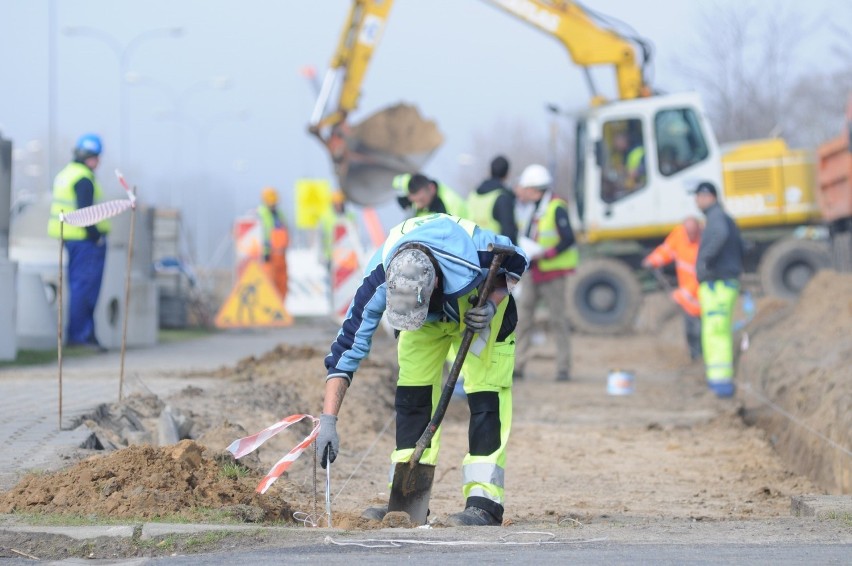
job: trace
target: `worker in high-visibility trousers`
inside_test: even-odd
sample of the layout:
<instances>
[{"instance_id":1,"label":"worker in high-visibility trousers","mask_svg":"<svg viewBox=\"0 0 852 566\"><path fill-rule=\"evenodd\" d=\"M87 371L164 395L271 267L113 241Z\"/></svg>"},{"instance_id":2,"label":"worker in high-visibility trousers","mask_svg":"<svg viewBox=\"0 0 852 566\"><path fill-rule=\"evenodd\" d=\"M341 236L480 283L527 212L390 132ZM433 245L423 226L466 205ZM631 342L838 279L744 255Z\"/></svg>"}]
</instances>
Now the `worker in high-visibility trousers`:
<instances>
[{"instance_id":1,"label":"worker in high-visibility trousers","mask_svg":"<svg viewBox=\"0 0 852 566\"><path fill-rule=\"evenodd\" d=\"M273 283L283 302L287 300L288 277L286 255L286 250L289 243L289 236L285 217L278 208L279 199L277 190L271 187L266 187L261 191L262 203L257 210L261 225L263 245L263 267L268 277Z\"/></svg>"},{"instance_id":2,"label":"worker in high-visibility trousers","mask_svg":"<svg viewBox=\"0 0 852 566\"><path fill-rule=\"evenodd\" d=\"M739 278L743 270L744 245L737 225L720 205L716 188L712 183L702 181L694 191L697 207L707 216L697 257L696 270L699 283L699 299L701 310L703 355L708 386L719 397L732 397L735 392L734 381L732 321L734 308L739 292Z\"/></svg>"},{"instance_id":3,"label":"worker in high-visibility trousers","mask_svg":"<svg viewBox=\"0 0 852 566\"><path fill-rule=\"evenodd\" d=\"M680 306L684 314L685 334L690 356L693 362L701 357L701 310L698 295L699 286L695 269L701 236L701 225L695 217L687 217L683 222L672 230L663 243L656 247L642 262L643 267L659 269L671 263L675 264L678 286L671 294L671 298Z\"/></svg>"},{"instance_id":4,"label":"worker in high-visibility trousers","mask_svg":"<svg viewBox=\"0 0 852 566\"><path fill-rule=\"evenodd\" d=\"M325 361L327 371L324 400L317 445L323 469L340 454L340 441L336 428L339 410L359 365L368 354L383 314L397 332L399 372L396 393L396 448L391 455L391 463L410 462L417 441L430 422L441 395L442 366L451 344L458 348L467 328L476 333L464 363L465 389L470 410L468 453L462 463L464 510L449 516L445 523L455 526L501 525L503 516L506 451L512 420L512 371L514 363L516 308L510 292L529 265L523 250L513 247L509 239L478 227L471 221L443 214L411 218L392 229L383 247L378 250L369 263L343 323ZM482 306L475 306L494 255L491 244L514 248L515 254L505 258L497 274L497 282ZM441 430L439 426L419 462L433 466L437 463ZM387 506L367 508L363 517L380 521L388 512Z\"/></svg>"}]
</instances>

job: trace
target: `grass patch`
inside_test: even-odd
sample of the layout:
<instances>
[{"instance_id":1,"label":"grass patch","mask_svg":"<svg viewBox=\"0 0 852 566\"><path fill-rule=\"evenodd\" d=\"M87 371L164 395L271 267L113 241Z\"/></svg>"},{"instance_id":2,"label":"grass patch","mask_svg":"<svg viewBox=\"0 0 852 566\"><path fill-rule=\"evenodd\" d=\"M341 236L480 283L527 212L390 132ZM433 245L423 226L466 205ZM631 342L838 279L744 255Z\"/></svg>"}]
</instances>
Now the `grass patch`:
<instances>
[{"instance_id":1,"label":"grass patch","mask_svg":"<svg viewBox=\"0 0 852 566\"><path fill-rule=\"evenodd\" d=\"M236 479L249 476L251 472L248 468L236 462L226 462L221 465L219 473L220 477L232 479Z\"/></svg>"},{"instance_id":2,"label":"grass patch","mask_svg":"<svg viewBox=\"0 0 852 566\"><path fill-rule=\"evenodd\" d=\"M222 540L239 533L233 531L223 530L219 530L215 531L208 531L198 536L192 536L186 539L183 547L188 550L206 546L214 544Z\"/></svg>"},{"instance_id":3,"label":"grass patch","mask_svg":"<svg viewBox=\"0 0 852 566\"><path fill-rule=\"evenodd\" d=\"M15 517L18 518L31 525L46 526L90 526L113 525L126 525L136 522L145 521L142 519L111 518L94 515L72 515L52 513L30 513L14 512Z\"/></svg>"},{"instance_id":4,"label":"grass patch","mask_svg":"<svg viewBox=\"0 0 852 566\"><path fill-rule=\"evenodd\" d=\"M57 351L54 349L50 350L18 350L15 360L0 361L0 368L39 365L51 363L57 363L58 359ZM77 346L75 347L63 347L63 358L76 358L87 357L100 354L96 351L87 347Z\"/></svg>"},{"instance_id":5,"label":"grass patch","mask_svg":"<svg viewBox=\"0 0 852 566\"><path fill-rule=\"evenodd\" d=\"M829 511L819 515L819 519L826 520L836 521L848 527L852 527L852 513L848 512Z\"/></svg>"}]
</instances>

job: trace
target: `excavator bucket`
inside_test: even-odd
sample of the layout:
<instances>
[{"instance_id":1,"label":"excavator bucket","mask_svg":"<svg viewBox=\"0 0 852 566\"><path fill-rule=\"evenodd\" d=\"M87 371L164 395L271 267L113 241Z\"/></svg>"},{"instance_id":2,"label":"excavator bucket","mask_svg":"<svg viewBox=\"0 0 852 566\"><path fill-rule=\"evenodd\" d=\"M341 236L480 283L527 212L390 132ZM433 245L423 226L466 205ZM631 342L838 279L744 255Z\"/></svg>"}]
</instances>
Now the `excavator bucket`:
<instances>
[{"instance_id":1,"label":"excavator bucket","mask_svg":"<svg viewBox=\"0 0 852 566\"><path fill-rule=\"evenodd\" d=\"M399 104L375 113L359 123L348 128L343 137L345 148L342 159L337 163L337 172L342 190L352 202L364 206L374 206L392 199L395 195L392 185L393 176L403 173L414 173L420 170L444 140L434 121L424 119L415 106Z\"/></svg>"}]
</instances>

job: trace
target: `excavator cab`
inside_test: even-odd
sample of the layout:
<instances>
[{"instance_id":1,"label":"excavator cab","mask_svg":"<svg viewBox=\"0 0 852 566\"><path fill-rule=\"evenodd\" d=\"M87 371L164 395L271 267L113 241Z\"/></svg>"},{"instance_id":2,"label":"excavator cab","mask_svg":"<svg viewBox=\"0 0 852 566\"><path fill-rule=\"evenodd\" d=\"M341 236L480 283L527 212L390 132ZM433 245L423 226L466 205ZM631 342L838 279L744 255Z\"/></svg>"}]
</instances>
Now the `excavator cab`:
<instances>
[{"instance_id":1,"label":"excavator cab","mask_svg":"<svg viewBox=\"0 0 852 566\"><path fill-rule=\"evenodd\" d=\"M589 243L614 238L650 239L663 236L686 216L697 212L690 192L700 180L709 180L721 186L719 150L709 125L706 121L700 99L695 94L672 94L622 101L592 108L577 123L577 170L575 182L577 210Z\"/></svg>"}]
</instances>

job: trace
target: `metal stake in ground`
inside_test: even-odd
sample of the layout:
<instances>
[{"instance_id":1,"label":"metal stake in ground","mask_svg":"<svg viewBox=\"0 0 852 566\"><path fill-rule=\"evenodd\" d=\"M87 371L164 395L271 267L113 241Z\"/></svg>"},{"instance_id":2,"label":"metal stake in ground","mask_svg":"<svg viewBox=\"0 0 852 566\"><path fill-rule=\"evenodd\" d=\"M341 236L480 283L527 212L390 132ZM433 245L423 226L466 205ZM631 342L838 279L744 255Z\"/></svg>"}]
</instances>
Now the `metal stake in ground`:
<instances>
[{"instance_id":1,"label":"metal stake in ground","mask_svg":"<svg viewBox=\"0 0 852 566\"><path fill-rule=\"evenodd\" d=\"M123 397L123 387L125 363L126 346L127 328L129 316L130 288L131 275L134 241L136 213L136 208L134 205L131 209L130 231L129 238L125 282L125 291L124 314L120 360L120 376L118 400L121 402ZM136 187L134 186L132 192L127 193L132 195L131 201L135 199Z\"/></svg>"},{"instance_id":2,"label":"metal stake in ground","mask_svg":"<svg viewBox=\"0 0 852 566\"><path fill-rule=\"evenodd\" d=\"M64 221L60 220L59 259L58 307L57 310L57 341L58 369L58 430L62 429L61 425L62 417L62 349L63 335L62 331L63 323L63 266L64 256L63 252L64 248Z\"/></svg>"},{"instance_id":3,"label":"metal stake in ground","mask_svg":"<svg viewBox=\"0 0 852 566\"><path fill-rule=\"evenodd\" d=\"M329 460L326 467L326 488L325 492L326 508L326 512L327 518L328 528L332 528L331 496L331 461Z\"/></svg>"}]
</instances>

